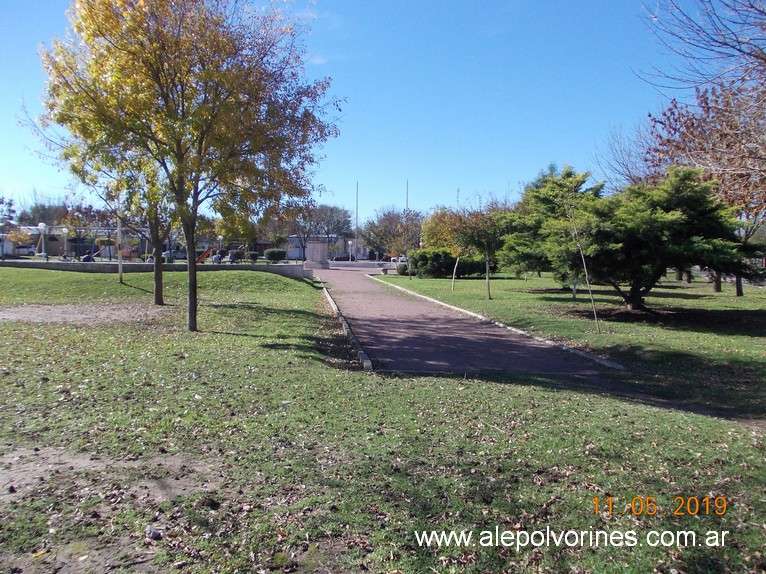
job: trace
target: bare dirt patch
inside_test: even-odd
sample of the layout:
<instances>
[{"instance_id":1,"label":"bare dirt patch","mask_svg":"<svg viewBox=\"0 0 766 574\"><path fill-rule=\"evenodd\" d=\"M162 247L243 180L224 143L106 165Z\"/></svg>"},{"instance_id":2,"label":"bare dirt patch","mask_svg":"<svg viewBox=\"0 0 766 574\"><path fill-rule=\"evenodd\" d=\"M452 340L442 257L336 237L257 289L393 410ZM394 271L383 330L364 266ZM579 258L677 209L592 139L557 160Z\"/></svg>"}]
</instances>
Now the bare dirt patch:
<instances>
[{"instance_id":1,"label":"bare dirt patch","mask_svg":"<svg viewBox=\"0 0 766 574\"><path fill-rule=\"evenodd\" d=\"M168 312L171 308L146 304L133 304L113 303L111 304L78 304L44 305L35 304L12 306L0 306L0 322L59 323L94 325L100 324L123 323L149 323L155 321Z\"/></svg>"},{"instance_id":2,"label":"bare dirt patch","mask_svg":"<svg viewBox=\"0 0 766 574\"><path fill-rule=\"evenodd\" d=\"M124 568L137 572L156 572L151 563L156 553L156 545L173 520L161 510L161 504L194 494L212 496L223 483L222 473L212 464L185 456L169 454L142 460L121 460L101 455L76 453L65 448L42 447L0 450L0 522L8 534L15 532L14 541L26 535L28 542L0 555L0 563L9 566L12 572L37 573L64 573L107 572ZM135 513L134 517L154 515L145 519L134 519L126 524L126 513Z\"/></svg>"}]
</instances>

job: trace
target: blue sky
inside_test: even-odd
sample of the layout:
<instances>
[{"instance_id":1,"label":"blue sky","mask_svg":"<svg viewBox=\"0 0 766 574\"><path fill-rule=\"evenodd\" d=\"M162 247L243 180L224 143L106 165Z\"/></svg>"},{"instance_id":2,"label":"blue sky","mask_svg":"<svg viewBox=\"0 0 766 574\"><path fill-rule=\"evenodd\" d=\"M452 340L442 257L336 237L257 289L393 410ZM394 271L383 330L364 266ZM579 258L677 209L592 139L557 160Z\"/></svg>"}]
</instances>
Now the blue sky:
<instances>
[{"instance_id":1,"label":"blue sky","mask_svg":"<svg viewBox=\"0 0 766 574\"><path fill-rule=\"evenodd\" d=\"M520 188L549 164L570 165L580 171L596 171L595 148L604 145L613 126L629 131L650 112L657 112L664 98L638 74L669 62L644 22L643 1L547 0L317 0L311 6L297 0L290 8L307 18L312 31L303 39L309 55L308 77L332 77L331 95L347 100L337 121L341 136L327 143L321 151L324 158L314 179L328 190L317 200L354 210L358 182L360 224L384 206L404 207L409 187L409 207L426 212L437 205L475 204L481 195L518 197ZM0 9L2 57L0 61L0 193L24 205L32 204L34 191L40 199L62 198L69 190L69 176L35 155L40 145L28 128L18 126L24 100L32 113L37 116L45 79L38 54L39 46L66 31L68 0L29 0L4 3Z\"/></svg>"}]
</instances>

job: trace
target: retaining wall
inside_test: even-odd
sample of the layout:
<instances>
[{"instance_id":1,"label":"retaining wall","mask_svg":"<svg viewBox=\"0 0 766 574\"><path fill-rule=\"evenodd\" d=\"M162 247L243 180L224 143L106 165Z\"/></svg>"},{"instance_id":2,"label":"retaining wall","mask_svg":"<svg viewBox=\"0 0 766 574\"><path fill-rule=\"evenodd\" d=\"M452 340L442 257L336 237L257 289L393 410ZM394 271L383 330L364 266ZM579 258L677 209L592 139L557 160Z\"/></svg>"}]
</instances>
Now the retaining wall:
<instances>
[{"instance_id":1,"label":"retaining wall","mask_svg":"<svg viewBox=\"0 0 766 574\"><path fill-rule=\"evenodd\" d=\"M396 269L397 263L378 261L380 262L372 261L330 261L330 267L337 268L377 268Z\"/></svg>"},{"instance_id":2,"label":"retaining wall","mask_svg":"<svg viewBox=\"0 0 766 574\"><path fill-rule=\"evenodd\" d=\"M118 262L97 262L89 263L74 261L70 262L33 260L6 260L0 262L0 267L30 268L91 273L118 273ZM260 265L244 263L234 264L225 264L198 264L196 269L200 272L207 272L239 270L245 270L271 273L296 279L313 278L312 269L303 269L303 265L295 264L278 264ZM123 267L123 273L152 272L155 265L148 263L124 262ZM163 271L187 271L187 263L167 263L163 264Z\"/></svg>"}]
</instances>

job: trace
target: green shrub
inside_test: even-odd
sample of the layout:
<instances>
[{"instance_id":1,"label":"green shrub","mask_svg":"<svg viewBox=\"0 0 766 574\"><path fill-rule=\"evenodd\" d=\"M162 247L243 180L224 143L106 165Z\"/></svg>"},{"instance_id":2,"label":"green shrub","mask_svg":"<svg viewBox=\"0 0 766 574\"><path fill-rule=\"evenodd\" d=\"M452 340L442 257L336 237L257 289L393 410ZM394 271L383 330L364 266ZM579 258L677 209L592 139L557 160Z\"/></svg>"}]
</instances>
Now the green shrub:
<instances>
[{"instance_id":1,"label":"green shrub","mask_svg":"<svg viewBox=\"0 0 766 574\"><path fill-rule=\"evenodd\" d=\"M398 263L396 269L398 274L401 275L408 275L409 271L409 264L407 263Z\"/></svg>"},{"instance_id":2,"label":"green shrub","mask_svg":"<svg viewBox=\"0 0 766 574\"><path fill-rule=\"evenodd\" d=\"M485 263L483 257L479 256L468 256L470 257L461 258L457 273L458 277L478 275L483 275L485 272ZM497 264L491 260L490 265L490 272L493 273L497 270Z\"/></svg>"},{"instance_id":3,"label":"green shrub","mask_svg":"<svg viewBox=\"0 0 766 574\"><path fill-rule=\"evenodd\" d=\"M248 253L248 256L251 262L256 262L258 258L258 253L254 251L252 251Z\"/></svg>"},{"instance_id":4,"label":"green shrub","mask_svg":"<svg viewBox=\"0 0 766 574\"><path fill-rule=\"evenodd\" d=\"M412 252L410 255L414 271L420 277L438 278L451 276L455 262L455 257L445 250L432 248L430 249L424 249Z\"/></svg>"},{"instance_id":5,"label":"green shrub","mask_svg":"<svg viewBox=\"0 0 766 574\"><path fill-rule=\"evenodd\" d=\"M435 248L430 248L411 252L411 259L414 271L419 277L440 278L451 277L455 266L456 258L447 250ZM463 277L473 275L479 275L484 273L484 263L482 257L472 256L467 256L460 259L457 270L457 277Z\"/></svg>"},{"instance_id":6,"label":"green shrub","mask_svg":"<svg viewBox=\"0 0 766 574\"><path fill-rule=\"evenodd\" d=\"M275 248L271 249L267 249L264 254L265 259L271 262L276 262L280 261L285 260L287 255L287 251L283 249L278 249Z\"/></svg>"}]
</instances>

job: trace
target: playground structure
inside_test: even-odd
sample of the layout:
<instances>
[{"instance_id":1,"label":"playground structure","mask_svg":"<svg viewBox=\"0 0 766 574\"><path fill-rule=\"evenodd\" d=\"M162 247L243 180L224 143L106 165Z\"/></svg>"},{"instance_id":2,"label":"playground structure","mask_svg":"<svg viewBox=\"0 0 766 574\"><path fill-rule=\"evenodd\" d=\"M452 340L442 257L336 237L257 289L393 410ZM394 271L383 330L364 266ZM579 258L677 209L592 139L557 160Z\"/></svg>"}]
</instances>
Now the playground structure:
<instances>
[{"instance_id":1,"label":"playground structure","mask_svg":"<svg viewBox=\"0 0 766 574\"><path fill-rule=\"evenodd\" d=\"M143 262L153 255L153 247L148 238L149 234L147 229L120 229L116 226L48 226L40 224L36 226L17 226L14 231L14 240L5 244L9 247L4 251L6 255L42 257L49 261L66 255L70 259L80 260L88 252L97 262L107 262L119 260L127 262ZM219 250L225 253L234 253L236 261L244 261L252 251L262 257L265 249L272 244L258 240L252 245L242 238L234 239L224 242L220 235L218 241L208 242L201 241L194 255L197 264L203 263ZM172 263L176 259L184 259L189 254L176 235L163 243L161 250L165 262Z\"/></svg>"},{"instance_id":2,"label":"playground structure","mask_svg":"<svg viewBox=\"0 0 766 574\"><path fill-rule=\"evenodd\" d=\"M71 257L80 258L89 250L94 259L113 261L121 256L123 260L130 261L138 259L142 243L148 243L141 238L123 234L121 246L117 242L117 236L109 230L97 229L94 234L82 233L77 229L73 238L64 235L68 248L63 249L60 254L66 254Z\"/></svg>"},{"instance_id":3,"label":"playground structure","mask_svg":"<svg viewBox=\"0 0 766 574\"><path fill-rule=\"evenodd\" d=\"M210 256L214 253L215 249L211 246L206 249L201 255L196 258L196 262L197 264L201 263Z\"/></svg>"},{"instance_id":4,"label":"playground structure","mask_svg":"<svg viewBox=\"0 0 766 574\"><path fill-rule=\"evenodd\" d=\"M88 250L95 259L102 261L113 261L120 257L126 261L136 261L145 260L152 251L152 246L146 237L148 233L144 230L137 231L121 229L121 242L118 247L118 229L114 227L91 227L41 226L19 226L16 234L29 239L24 242L25 249L15 255L25 255L44 256L48 258L66 255L79 260Z\"/></svg>"}]
</instances>

